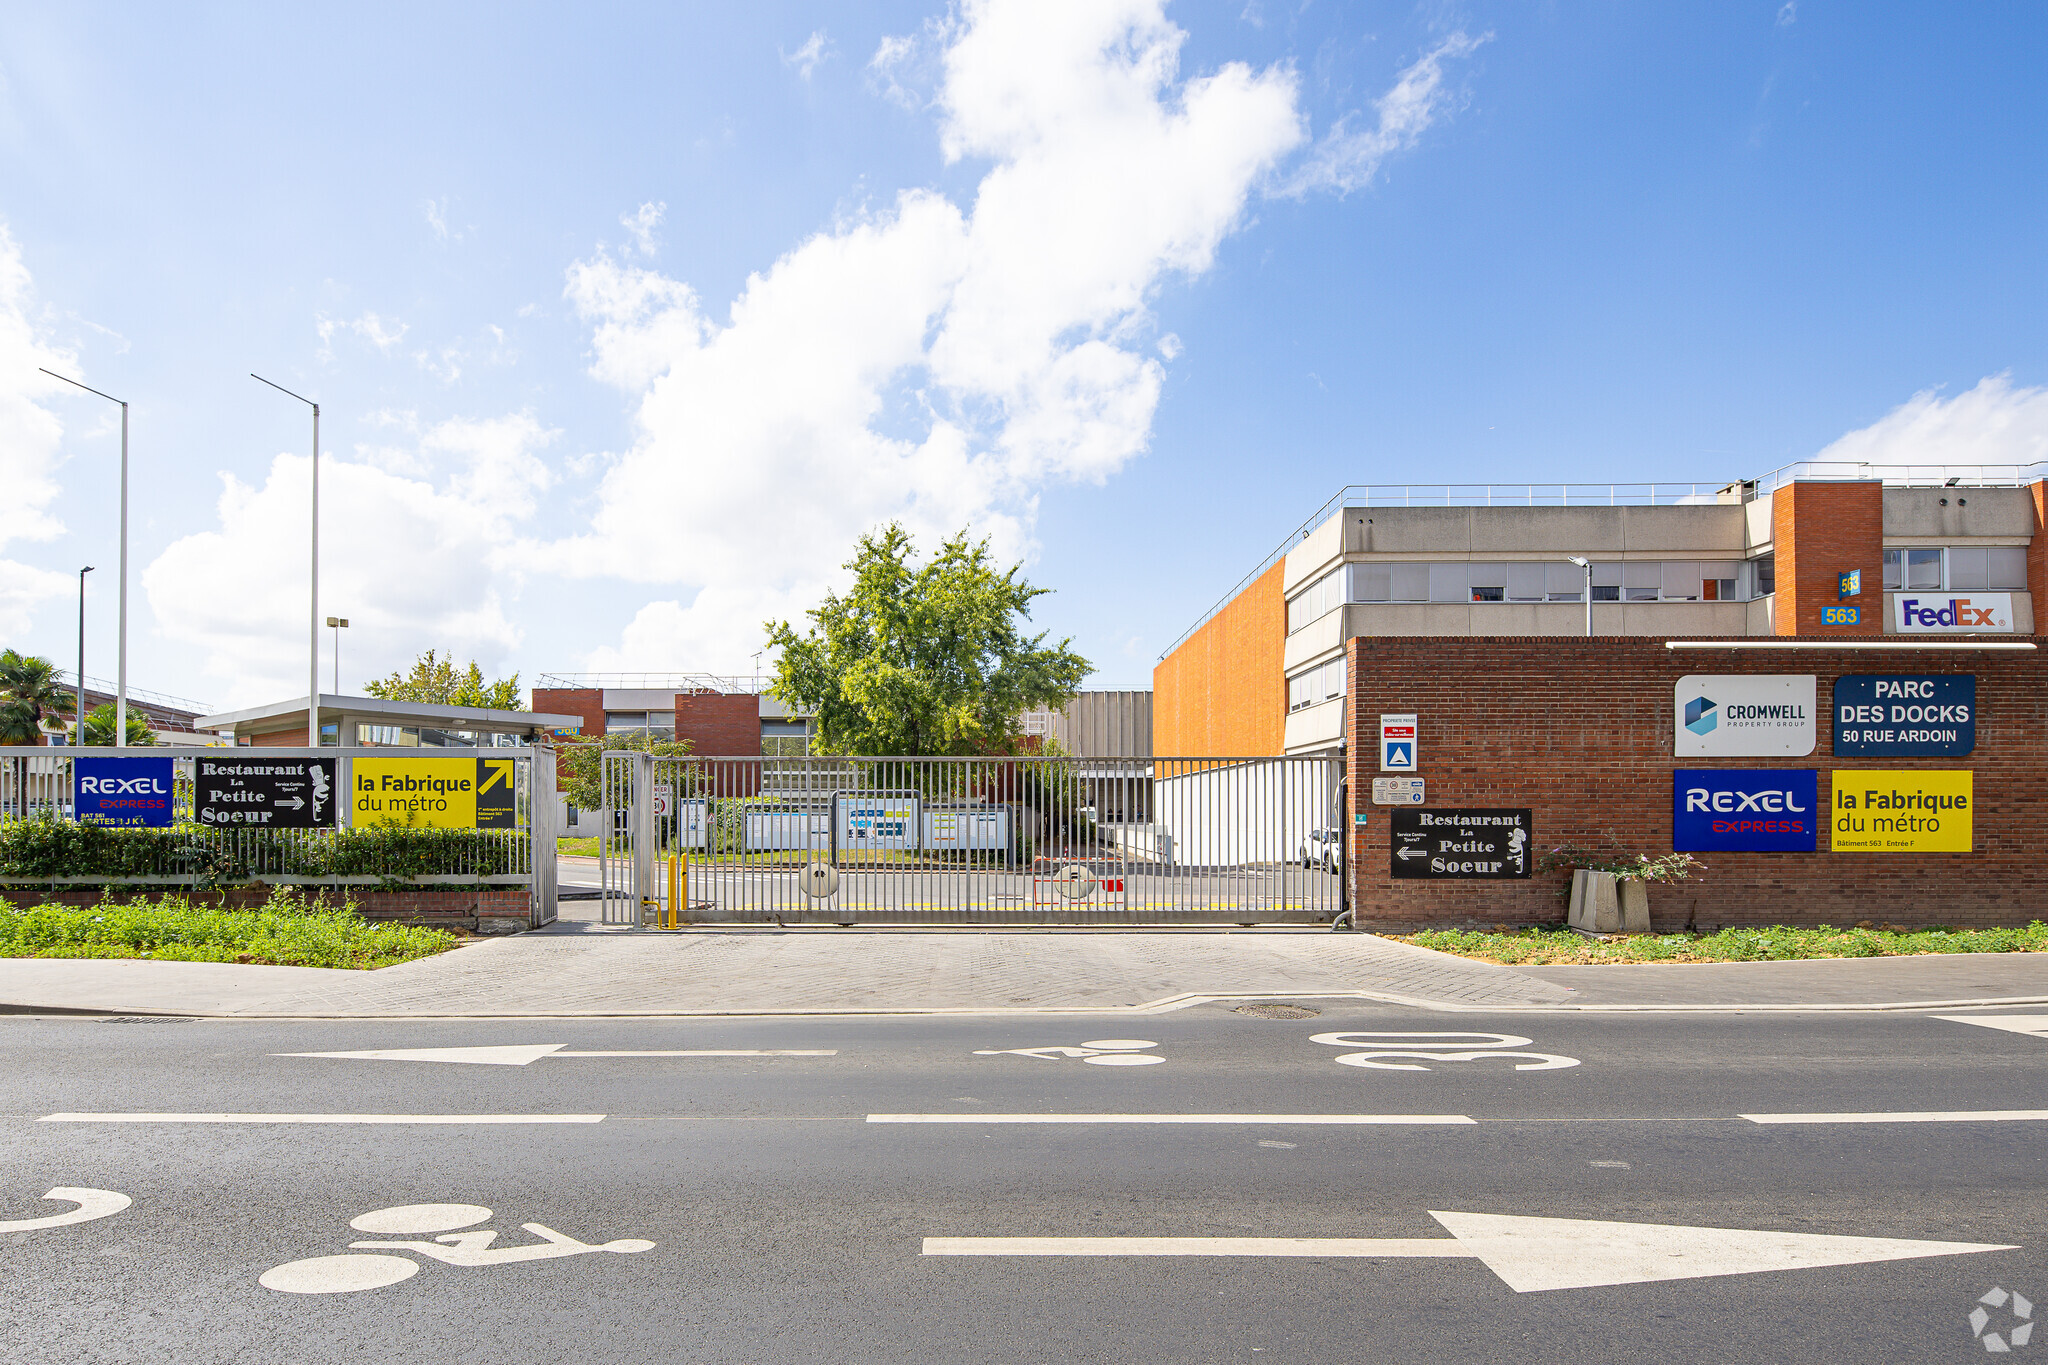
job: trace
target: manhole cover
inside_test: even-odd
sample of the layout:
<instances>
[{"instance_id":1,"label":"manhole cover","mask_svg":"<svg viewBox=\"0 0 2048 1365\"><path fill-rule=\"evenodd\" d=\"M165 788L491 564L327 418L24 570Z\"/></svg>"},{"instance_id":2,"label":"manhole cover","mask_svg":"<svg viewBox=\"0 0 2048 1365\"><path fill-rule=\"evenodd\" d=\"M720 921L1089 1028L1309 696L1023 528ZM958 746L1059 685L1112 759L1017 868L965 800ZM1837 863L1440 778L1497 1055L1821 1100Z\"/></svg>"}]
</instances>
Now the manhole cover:
<instances>
[{"instance_id":1,"label":"manhole cover","mask_svg":"<svg viewBox=\"0 0 2048 1365\"><path fill-rule=\"evenodd\" d=\"M1303 1006L1280 1003L1259 1002L1237 1006L1233 1012L1259 1018L1292 1020L1316 1017L1321 1011Z\"/></svg>"}]
</instances>

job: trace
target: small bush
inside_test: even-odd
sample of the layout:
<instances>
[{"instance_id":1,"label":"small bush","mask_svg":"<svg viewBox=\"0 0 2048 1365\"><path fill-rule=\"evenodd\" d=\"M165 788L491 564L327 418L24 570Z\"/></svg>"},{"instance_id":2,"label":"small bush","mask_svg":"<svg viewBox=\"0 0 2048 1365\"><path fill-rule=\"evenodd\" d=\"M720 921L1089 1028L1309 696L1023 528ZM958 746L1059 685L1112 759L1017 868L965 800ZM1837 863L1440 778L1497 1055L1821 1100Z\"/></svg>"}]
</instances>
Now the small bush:
<instances>
[{"instance_id":1,"label":"small bush","mask_svg":"<svg viewBox=\"0 0 2048 1365\"><path fill-rule=\"evenodd\" d=\"M371 969L431 956L456 945L456 935L424 927L366 922L350 904L338 908L306 901L289 889L279 888L259 909L233 910L193 905L182 897L167 895L152 903L146 896L123 902L108 899L92 906L18 905L0 899L0 957L119 958Z\"/></svg>"},{"instance_id":2,"label":"small bush","mask_svg":"<svg viewBox=\"0 0 2048 1365\"><path fill-rule=\"evenodd\" d=\"M1728 928L1712 934L1683 933L1619 936L1599 941L1563 928L1534 928L1507 933L1455 930L1429 931L1401 937L1403 941L1426 948L1509 965L1572 965L1610 963L1725 962L1964 953L2048 952L2048 923L2036 920L2024 929L1959 930L1936 926L1914 931L1887 928Z\"/></svg>"}]
</instances>

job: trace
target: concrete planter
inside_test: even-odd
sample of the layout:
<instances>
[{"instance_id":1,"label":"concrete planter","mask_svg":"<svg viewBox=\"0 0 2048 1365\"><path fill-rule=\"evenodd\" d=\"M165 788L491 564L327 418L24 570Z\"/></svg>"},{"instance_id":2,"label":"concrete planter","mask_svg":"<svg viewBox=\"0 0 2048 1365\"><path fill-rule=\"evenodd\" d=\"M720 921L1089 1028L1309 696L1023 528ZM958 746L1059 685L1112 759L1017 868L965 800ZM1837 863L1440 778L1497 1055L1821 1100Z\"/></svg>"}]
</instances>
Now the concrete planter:
<instances>
[{"instance_id":1,"label":"concrete planter","mask_svg":"<svg viewBox=\"0 0 2048 1365\"><path fill-rule=\"evenodd\" d=\"M1576 869L1573 874L1567 922L1571 928L1590 933L1650 933L1647 884L1639 879L1622 879L1611 873Z\"/></svg>"}]
</instances>

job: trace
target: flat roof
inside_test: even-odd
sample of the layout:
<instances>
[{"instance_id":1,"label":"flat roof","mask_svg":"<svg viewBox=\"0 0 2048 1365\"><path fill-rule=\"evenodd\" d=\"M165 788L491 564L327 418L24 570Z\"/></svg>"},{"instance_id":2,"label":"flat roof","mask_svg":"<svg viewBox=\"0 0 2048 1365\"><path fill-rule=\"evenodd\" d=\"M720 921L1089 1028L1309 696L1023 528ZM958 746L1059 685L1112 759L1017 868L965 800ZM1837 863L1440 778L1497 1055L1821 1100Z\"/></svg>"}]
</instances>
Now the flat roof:
<instances>
[{"instance_id":1,"label":"flat roof","mask_svg":"<svg viewBox=\"0 0 2048 1365\"><path fill-rule=\"evenodd\" d=\"M321 694L318 703L321 710L384 718L395 724L413 722L443 729L494 729L581 728L582 716L389 700L369 697ZM307 708L306 698L298 698L195 719L193 729L229 729L264 721L298 718L302 724Z\"/></svg>"}]
</instances>

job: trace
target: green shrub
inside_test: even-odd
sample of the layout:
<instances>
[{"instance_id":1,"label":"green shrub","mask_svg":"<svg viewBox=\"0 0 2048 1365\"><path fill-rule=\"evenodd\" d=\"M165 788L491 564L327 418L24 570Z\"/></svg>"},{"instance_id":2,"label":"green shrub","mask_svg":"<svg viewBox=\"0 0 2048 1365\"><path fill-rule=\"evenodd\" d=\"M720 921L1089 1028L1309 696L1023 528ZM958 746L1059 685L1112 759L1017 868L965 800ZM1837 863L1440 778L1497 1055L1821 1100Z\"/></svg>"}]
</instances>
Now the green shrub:
<instances>
[{"instance_id":1,"label":"green shrub","mask_svg":"<svg viewBox=\"0 0 2048 1365\"><path fill-rule=\"evenodd\" d=\"M0 957L119 958L370 969L434 955L459 943L457 936L434 928L364 921L352 905L334 906L305 900L291 889L279 889L258 909L234 910L194 905L181 896L140 897L124 902L107 899L91 906L27 905L0 900Z\"/></svg>"},{"instance_id":2,"label":"green shrub","mask_svg":"<svg viewBox=\"0 0 2048 1365\"><path fill-rule=\"evenodd\" d=\"M1430 949L1511 965L1559 965L1646 962L1726 962L1961 953L2048 952L2048 923L2036 920L2025 928L1966 930L1932 927L1917 930L1766 927L1725 929L1712 934L1628 935L1596 940L1563 928L1532 928L1510 933L1457 930L1428 931L1402 937L1404 941Z\"/></svg>"}]
</instances>

